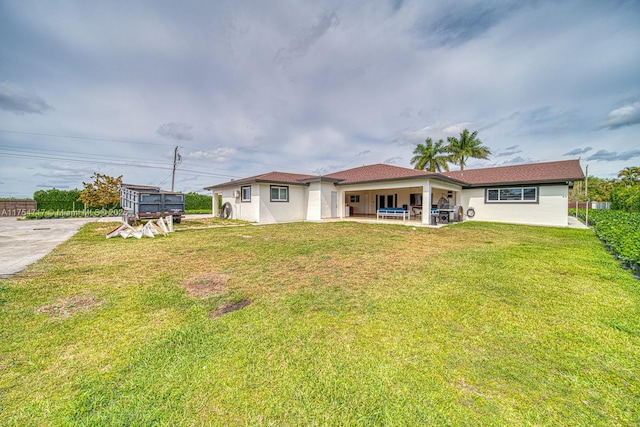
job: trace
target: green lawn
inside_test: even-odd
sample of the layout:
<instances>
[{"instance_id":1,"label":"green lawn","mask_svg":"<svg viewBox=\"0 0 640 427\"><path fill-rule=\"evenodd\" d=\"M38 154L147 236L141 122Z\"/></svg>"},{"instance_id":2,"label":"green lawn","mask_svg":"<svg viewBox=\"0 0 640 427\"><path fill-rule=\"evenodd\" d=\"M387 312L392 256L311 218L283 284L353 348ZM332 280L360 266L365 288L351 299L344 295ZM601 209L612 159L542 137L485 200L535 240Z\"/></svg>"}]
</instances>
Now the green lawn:
<instances>
[{"instance_id":1,"label":"green lawn","mask_svg":"<svg viewBox=\"0 0 640 427\"><path fill-rule=\"evenodd\" d=\"M640 282L618 266L591 231L468 222L439 229L352 223L310 223L183 230L157 239L104 239L114 224L93 223L41 261L14 278L0 281L0 425L164 425L168 426L217 425L470 425L640 425ZM222 315L215 310L242 301L251 305Z\"/></svg>"}]
</instances>

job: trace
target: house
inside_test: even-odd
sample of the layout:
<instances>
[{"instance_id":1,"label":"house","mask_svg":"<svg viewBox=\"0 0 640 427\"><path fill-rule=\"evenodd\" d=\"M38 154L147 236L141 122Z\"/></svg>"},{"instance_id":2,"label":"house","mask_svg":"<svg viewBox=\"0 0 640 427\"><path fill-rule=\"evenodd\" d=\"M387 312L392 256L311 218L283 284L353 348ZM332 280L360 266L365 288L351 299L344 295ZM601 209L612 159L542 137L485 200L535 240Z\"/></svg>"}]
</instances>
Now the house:
<instances>
[{"instance_id":1,"label":"house","mask_svg":"<svg viewBox=\"0 0 640 427\"><path fill-rule=\"evenodd\" d=\"M422 215L422 210L430 213L432 208L445 207L463 215L458 219L556 226L567 226L568 192L574 181L584 180L584 175L578 160L560 161L437 173L383 164L368 165L321 176L274 172L231 181L205 188L212 191L214 215L218 215L218 196L226 204L232 218L259 223L272 223L296 221L318 221L330 218L345 218L351 216L374 216L382 208L404 208L412 220L417 220L428 225L432 218L429 214Z\"/></svg>"}]
</instances>

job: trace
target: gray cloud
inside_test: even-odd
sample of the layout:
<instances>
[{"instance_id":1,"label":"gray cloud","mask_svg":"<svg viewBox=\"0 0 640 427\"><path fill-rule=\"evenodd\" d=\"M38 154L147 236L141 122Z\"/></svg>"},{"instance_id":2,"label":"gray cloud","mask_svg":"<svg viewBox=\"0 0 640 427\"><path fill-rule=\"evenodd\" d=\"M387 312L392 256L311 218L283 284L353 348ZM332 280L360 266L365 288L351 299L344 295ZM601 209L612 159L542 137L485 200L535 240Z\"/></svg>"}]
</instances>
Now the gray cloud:
<instances>
[{"instance_id":1,"label":"gray cloud","mask_svg":"<svg viewBox=\"0 0 640 427\"><path fill-rule=\"evenodd\" d=\"M325 34L332 28L336 28L340 22L337 13L334 11L324 13L319 16L317 22L310 27L305 34L296 37L291 40L288 47L279 49L275 55L274 62L278 65L286 65L293 60L306 55L311 47Z\"/></svg>"},{"instance_id":2,"label":"gray cloud","mask_svg":"<svg viewBox=\"0 0 640 427\"><path fill-rule=\"evenodd\" d=\"M235 154L235 150L230 148L217 148L211 151L207 151L199 150L186 153L183 157L188 159L201 160L207 160L226 161Z\"/></svg>"},{"instance_id":3,"label":"gray cloud","mask_svg":"<svg viewBox=\"0 0 640 427\"><path fill-rule=\"evenodd\" d=\"M405 0L390 0L391 6L393 11L396 12L398 11L404 6Z\"/></svg>"},{"instance_id":4,"label":"gray cloud","mask_svg":"<svg viewBox=\"0 0 640 427\"><path fill-rule=\"evenodd\" d=\"M563 156L574 156L584 154L592 150L592 147L588 146L587 147L581 148L577 148L572 150L568 152L563 154Z\"/></svg>"},{"instance_id":5,"label":"gray cloud","mask_svg":"<svg viewBox=\"0 0 640 427\"><path fill-rule=\"evenodd\" d=\"M366 150L362 151L356 154L355 157L360 157L368 154L372 151L370 150Z\"/></svg>"},{"instance_id":6,"label":"gray cloud","mask_svg":"<svg viewBox=\"0 0 640 427\"><path fill-rule=\"evenodd\" d=\"M181 141L189 141L193 140L192 126L185 123L180 123L170 122L162 125L157 129L156 133L161 136L169 139Z\"/></svg>"},{"instance_id":7,"label":"gray cloud","mask_svg":"<svg viewBox=\"0 0 640 427\"><path fill-rule=\"evenodd\" d=\"M40 183L36 185L36 187L41 188L46 188L69 189L72 187L64 183L57 183L59 184L53 183Z\"/></svg>"},{"instance_id":8,"label":"gray cloud","mask_svg":"<svg viewBox=\"0 0 640 427\"><path fill-rule=\"evenodd\" d=\"M496 120L487 123L479 127L478 130L479 131L490 129L499 125L505 122L513 120L519 117L520 113L516 111L505 117L502 117Z\"/></svg>"},{"instance_id":9,"label":"gray cloud","mask_svg":"<svg viewBox=\"0 0 640 427\"><path fill-rule=\"evenodd\" d=\"M522 152L519 145L512 145L514 146L510 146L503 149L495 150L495 151L492 155L492 157L506 157L514 155Z\"/></svg>"},{"instance_id":10,"label":"gray cloud","mask_svg":"<svg viewBox=\"0 0 640 427\"><path fill-rule=\"evenodd\" d=\"M399 157L392 157L385 160L381 163L387 164L394 165L403 160L403 158L398 156Z\"/></svg>"},{"instance_id":11,"label":"gray cloud","mask_svg":"<svg viewBox=\"0 0 640 427\"><path fill-rule=\"evenodd\" d=\"M640 157L640 150L633 150L617 153L619 152L613 152L602 149L587 158L586 160L601 161L625 161L629 160L633 158Z\"/></svg>"},{"instance_id":12,"label":"gray cloud","mask_svg":"<svg viewBox=\"0 0 640 427\"><path fill-rule=\"evenodd\" d=\"M32 89L19 86L8 81L4 81L0 83L0 109L7 110L19 115L27 113L36 114L42 114L54 108L50 105Z\"/></svg>"},{"instance_id":13,"label":"gray cloud","mask_svg":"<svg viewBox=\"0 0 640 427\"><path fill-rule=\"evenodd\" d=\"M320 176L324 175L344 169L345 169L345 165L343 164L331 164L314 169L311 173L315 175L320 175Z\"/></svg>"},{"instance_id":14,"label":"gray cloud","mask_svg":"<svg viewBox=\"0 0 640 427\"><path fill-rule=\"evenodd\" d=\"M615 109L610 112L606 121L601 127L611 130L614 130L622 127L640 124L640 101L634 102Z\"/></svg>"},{"instance_id":15,"label":"gray cloud","mask_svg":"<svg viewBox=\"0 0 640 427\"><path fill-rule=\"evenodd\" d=\"M530 163L535 162L533 159L529 158L525 158L521 156L518 156L514 158L501 163L501 165L512 165L517 164Z\"/></svg>"},{"instance_id":16,"label":"gray cloud","mask_svg":"<svg viewBox=\"0 0 640 427\"><path fill-rule=\"evenodd\" d=\"M467 4L460 2L447 5L449 6L444 12L437 14L435 18L425 26L420 22L417 26L418 31L425 37L434 41L439 45L451 47L455 47L482 35L512 14L520 6L512 5L497 7L487 2L475 2Z\"/></svg>"}]
</instances>

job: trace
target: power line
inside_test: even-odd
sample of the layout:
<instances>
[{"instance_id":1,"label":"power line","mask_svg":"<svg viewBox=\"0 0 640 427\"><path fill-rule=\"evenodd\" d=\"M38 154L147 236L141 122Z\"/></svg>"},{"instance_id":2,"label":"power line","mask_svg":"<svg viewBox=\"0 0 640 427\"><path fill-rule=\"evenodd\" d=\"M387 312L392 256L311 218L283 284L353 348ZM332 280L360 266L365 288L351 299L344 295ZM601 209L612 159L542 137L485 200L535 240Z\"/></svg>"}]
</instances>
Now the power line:
<instances>
[{"instance_id":1,"label":"power line","mask_svg":"<svg viewBox=\"0 0 640 427\"><path fill-rule=\"evenodd\" d=\"M107 142L125 143L147 145L174 147L175 143L170 143L148 142L125 140L90 137L44 133L16 131L5 129L0 129L0 132L27 135L74 139L79 140L85 140ZM286 169L305 173L309 173L309 169L304 169L289 165L285 166L276 164L269 163L251 158L243 159L243 163L251 163L278 168L286 168ZM220 156L220 153L216 153L211 151L195 148L183 145L178 145L182 148L187 148L191 152L195 153L200 152L213 155L214 156ZM238 176L230 175L219 175L229 177L238 178ZM52 150L41 150L44 151L54 151ZM246 150L256 152L256 150ZM69 154L74 154L70 152L65 152ZM109 156L113 158L117 156ZM217 169L221 171L225 169ZM86 153L78 153L81 154L88 154Z\"/></svg>"},{"instance_id":2,"label":"power line","mask_svg":"<svg viewBox=\"0 0 640 427\"><path fill-rule=\"evenodd\" d=\"M30 155L35 155L39 154L49 156L54 156L59 160L67 159L68 160L76 159L81 160L85 160L104 161L105 159L110 160L124 160L131 161L131 157L106 155L101 155L97 157L93 154L81 152L76 153L72 152L59 150L37 149L26 147L20 147L0 145L0 150L4 149L7 151L14 153ZM156 162L160 165L166 164L161 160Z\"/></svg>"},{"instance_id":3,"label":"power line","mask_svg":"<svg viewBox=\"0 0 640 427\"><path fill-rule=\"evenodd\" d=\"M104 163L105 159L118 161L123 160L131 163L131 156L124 156L102 155L95 157L95 155L88 153L46 149L42 148L20 147L0 144L0 150L5 149L14 153L27 154L31 155L42 154L49 156L56 156L55 160L65 160L70 161L73 159L84 160ZM157 164L159 167L163 167L167 164L165 160L161 159L162 160L147 161L147 163ZM219 174L217 175L235 178L240 178L236 175L229 175ZM228 171L227 169L217 168L220 171Z\"/></svg>"},{"instance_id":4,"label":"power line","mask_svg":"<svg viewBox=\"0 0 640 427\"><path fill-rule=\"evenodd\" d=\"M146 142L136 141L122 140L101 138L89 137L67 135L27 132L8 130L4 129L0 129L0 132L28 135L38 136L42 136L73 139L88 140L107 142L112 142L127 143L149 145L172 146L175 144L164 143Z\"/></svg>"},{"instance_id":5,"label":"power line","mask_svg":"<svg viewBox=\"0 0 640 427\"><path fill-rule=\"evenodd\" d=\"M133 163L133 161L128 163L124 162L96 160L94 159L68 158L47 155L21 154L2 152L0 149L0 154L7 157L41 160L54 160L63 161L71 163L79 163L100 164L122 166L140 168L146 168L164 170L172 170L172 167L168 166L162 166L137 162ZM219 174L203 171L181 169L181 172L186 172L190 175L201 175L214 177L231 178L239 178L238 176Z\"/></svg>"}]
</instances>

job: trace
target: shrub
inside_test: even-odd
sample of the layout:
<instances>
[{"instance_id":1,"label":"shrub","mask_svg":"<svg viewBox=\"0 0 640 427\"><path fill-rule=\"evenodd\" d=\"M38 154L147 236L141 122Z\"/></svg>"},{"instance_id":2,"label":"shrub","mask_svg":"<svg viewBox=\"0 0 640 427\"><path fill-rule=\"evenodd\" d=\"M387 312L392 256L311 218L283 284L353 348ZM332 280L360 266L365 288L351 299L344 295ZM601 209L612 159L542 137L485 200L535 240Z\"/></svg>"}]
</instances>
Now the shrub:
<instances>
[{"instance_id":1,"label":"shrub","mask_svg":"<svg viewBox=\"0 0 640 427\"><path fill-rule=\"evenodd\" d=\"M614 187L611 192L611 205L612 209L623 210L631 212L640 212L640 185L624 187Z\"/></svg>"}]
</instances>

